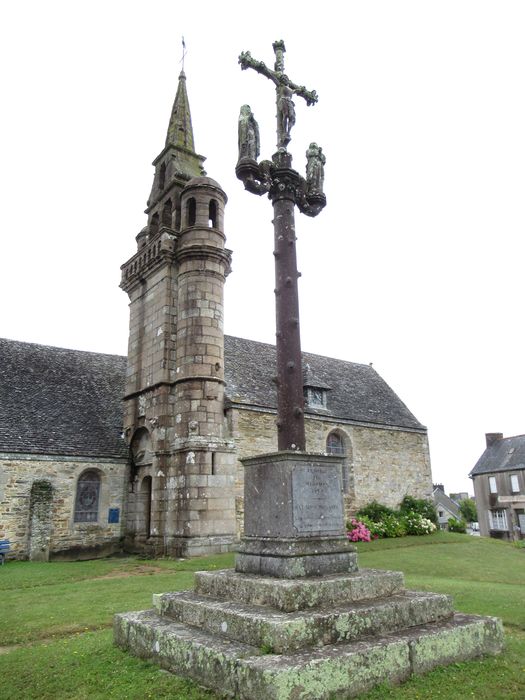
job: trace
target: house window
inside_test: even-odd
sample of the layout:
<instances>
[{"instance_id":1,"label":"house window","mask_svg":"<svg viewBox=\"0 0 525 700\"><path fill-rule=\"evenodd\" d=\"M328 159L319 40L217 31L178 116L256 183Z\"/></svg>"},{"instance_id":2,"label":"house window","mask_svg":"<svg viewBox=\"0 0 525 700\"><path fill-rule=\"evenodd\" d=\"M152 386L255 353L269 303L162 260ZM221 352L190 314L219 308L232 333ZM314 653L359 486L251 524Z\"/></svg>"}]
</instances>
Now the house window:
<instances>
[{"instance_id":1,"label":"house window","mask_svg":"<svg viewBox=\"0 0 525 700\"><path fill-rule=\"evenodd\" d=\"M100 475L95 470L88 470L81 474L78 480L76 494L74 516L74 522L97 522L98 518L98 513L100 489Z\"/></svg>"},{"instance_id":2,"label":"house window","mask_svg":"<svg viewBox=\"0 0 525 700\"><path fill-rule=\"evenodd\" d=\"M507 519L506 510L502 509L498 509L489 511L490 528L494 530L507 530Z\"/></svg>"},{"instance_id":3,"label":"house window","mask_svg":"<svg viewBox=\"0 0 525 700\"><path fill-rule=\"evenodd\" d=\"M518 475L513 473L510 477L511 485L511 489L512 493L519 493L520 491Z\"/></svg>"},{"instance_id":4,"label":"house window","mask_svg":"<svg viewBox=\"0 0 525 700\"><path fill-rule=\"evenodd\" d=\"M444 516L445 515L443 510L439 510L438 513L439 518L443 518Z\"/></svg>"},{"instance_id":5,"label":"house window","mask_svg":"<svg viewBox=\"0 0 525 700\"><path fill-rule=\"evenodd\" d=\"M497 490L496 477L492 476L488 478L489 484L489 490L491 494L497 494L498 492Z\"/></svg>"}]
</instances>

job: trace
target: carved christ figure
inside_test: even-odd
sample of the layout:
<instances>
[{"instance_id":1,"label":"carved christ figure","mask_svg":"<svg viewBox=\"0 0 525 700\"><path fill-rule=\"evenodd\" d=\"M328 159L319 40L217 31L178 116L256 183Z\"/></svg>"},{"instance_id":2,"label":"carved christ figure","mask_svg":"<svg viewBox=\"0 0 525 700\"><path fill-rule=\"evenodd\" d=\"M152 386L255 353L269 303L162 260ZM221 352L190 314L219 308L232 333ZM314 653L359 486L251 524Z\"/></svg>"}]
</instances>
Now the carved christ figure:
<instances>
[{"instance_id":1,"label":"carved christ figure","mask_svg":"<svg viewBox=\"0 0 525 700\"><path fill-rule=\"evenodd\" d=\"M259 128L249 105L243 105L240 110L238 125L238 137L239 161L246 159L257 161L260 151L260 145Z\"/></svg>"},{"instance_id":2,"label":"carved christ figure","mask_svg":"<svg viewBox=\"0 0 525 700\"><path fill-rule=\"evenodd\" d=\"M291 129L294 125L296 120L294 103L292 99L293 91L286 85L279 85L278 90L277 108L278 134L278 147L284 147L291 141Z\"/></svg>"}]
</instances>

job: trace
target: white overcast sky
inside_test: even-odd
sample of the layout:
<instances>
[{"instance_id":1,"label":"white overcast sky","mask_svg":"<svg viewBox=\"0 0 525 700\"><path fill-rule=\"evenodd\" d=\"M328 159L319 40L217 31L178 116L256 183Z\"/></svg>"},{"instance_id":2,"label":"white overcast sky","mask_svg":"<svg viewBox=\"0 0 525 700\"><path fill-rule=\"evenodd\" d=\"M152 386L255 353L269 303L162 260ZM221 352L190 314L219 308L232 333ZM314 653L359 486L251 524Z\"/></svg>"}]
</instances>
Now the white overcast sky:
<instances>
[{"instance_id":1,"label":"white overcast sky","mask_svg":"<svg viewBox=\"0 0 525 700\"><path fill-rule=\"evenodd\" d=\"M484 448L484 432L500 431L509 436L525 432L524 318L525 64L525 3L521 0L377 0L338 2L182 2L158 0L24 0L2 4L0 35L1 84L0 141L1 300L0 335L12 339L111 353L127 353L127 296L119 289L120 265L135 252L135 236L146 222L143 214L153 175L152 160L162 149L180 67L182 34L188 47L185 66L197 151L207 157L206 169L227 191L226 231L234 267L226 286L226 333L268 342L274 342L272 214L270 201L248 194L235 178L238 110L249 102L261 127L262 157L270 158L275 149L274 91L270 82L252 71L241 71L236 60L242 49L272 65L274 39L286 40L286 70L292 80L318 92L320 102L313 108L296 99L297 122L290 147L297 170L304 171L307 144L316 140L326 153L325 186L329 206L313 221L297 213L303 350L363 363L371 363L429 430L434 481L444 482L447 491L472 490L467 475Z\"/></svg>"}]
</instances>

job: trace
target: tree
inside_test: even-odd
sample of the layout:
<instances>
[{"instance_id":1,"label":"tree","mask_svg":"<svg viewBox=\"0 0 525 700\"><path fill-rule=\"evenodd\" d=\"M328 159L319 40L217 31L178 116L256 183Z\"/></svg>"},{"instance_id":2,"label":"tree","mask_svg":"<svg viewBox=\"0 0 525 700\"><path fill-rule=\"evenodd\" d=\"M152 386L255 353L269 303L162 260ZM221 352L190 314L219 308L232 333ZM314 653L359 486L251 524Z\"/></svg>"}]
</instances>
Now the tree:
<instances>
[{"instance_id":1,"label":"tree","mask_svg":"<svg viewBox=\"0 0 525 700\"><path fill-rule=\"evenodd\" d=\"M476 505L474 499L468 498L460 501L459 505L459 509L462 516L465 521L469 523L474 522L478 521Z\"/></svg>"}]
</instances>

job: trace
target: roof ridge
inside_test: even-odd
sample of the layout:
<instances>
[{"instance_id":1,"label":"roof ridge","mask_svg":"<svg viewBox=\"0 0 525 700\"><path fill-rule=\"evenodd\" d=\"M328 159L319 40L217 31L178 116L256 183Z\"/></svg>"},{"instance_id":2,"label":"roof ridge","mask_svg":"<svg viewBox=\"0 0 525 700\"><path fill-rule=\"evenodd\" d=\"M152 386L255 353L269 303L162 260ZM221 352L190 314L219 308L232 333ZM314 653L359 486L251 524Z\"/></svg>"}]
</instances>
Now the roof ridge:
<instances>
[{"instance_id":1,"label":"roof ridge","mask_svg":"<svg viewBox=\"0 0 525 700\"><path fill-rule=\"evenodd\" d=\"M127 359L127 355L113 354L115 353L100 352L89 350L83 350L55 345L49 345L45 344L0 337L0 342L15 343L20 345L36 347L45 349L58 350L88 355L102 356L118 358Z\"/></svg>"}]
</instances>

